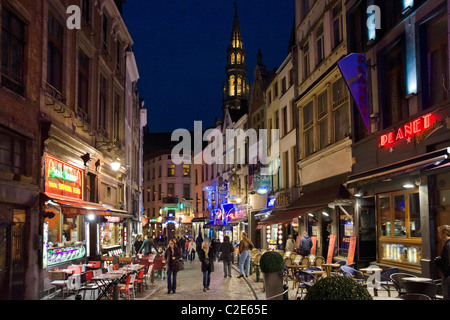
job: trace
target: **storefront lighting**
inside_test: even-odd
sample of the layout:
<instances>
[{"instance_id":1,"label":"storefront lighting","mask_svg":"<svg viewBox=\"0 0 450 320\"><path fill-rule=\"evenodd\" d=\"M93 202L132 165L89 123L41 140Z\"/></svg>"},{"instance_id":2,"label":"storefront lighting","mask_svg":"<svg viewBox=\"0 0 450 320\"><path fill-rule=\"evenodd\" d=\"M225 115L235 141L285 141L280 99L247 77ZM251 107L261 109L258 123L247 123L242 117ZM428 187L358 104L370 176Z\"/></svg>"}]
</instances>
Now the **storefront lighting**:
<instances>
[{"instance_id":1,"label":"storefront lighting","mask_svg":"<svg viewBox=\"0 0 450 320\"><path fill-rule=\"evenodd\" d=\"M406 182L403 186L403 188L407 189L411 189L415 187L414 184L413 184L409 182L407 184Z\"/></svg>"},{"instance_id":2,"label":"storefront lighting","mask_svg":"<svg viewBox=\"0 0 450 320\"><path fill-rule=\"evenodd\" d=\"M315 216L311 213L307 214L311 217L313 217Z\"/></svg>"},{"instance_id":3,"label":"storefront lighting","mask_svg":"<svg viewBox=\"0 0 450 320\"><path fill-rule=\"evenodd\" d=\"M355 192L354 197L361 197L362 195L362 193L358 191L359 192Z\"/></svg>"},{"instance_id":4,"label":"storefront lighting","mask_svg":"<svg viewBox=\"0 0 450 320\"><path fill-rule=\"evenodd\" d=\"M95 220L96 216L97 215L90 213L92 214L88 214L87 217L88 220L91 221Z\"/></svg>"},{"instance_id":5,"label":"storefront lighting","mask_svg":"<svg viewBox=\"0 0 450 320\"><path fill-rule=\"evenodd\" d=\"M121 166L120 159L118 158L111 163L111 167L114 171L118 171L119 170Z\"/></svg>"},{"instance_id":6,"label":"storefront lighting","mask_svg":"<svg viewBox=\"0 0 450 320\"><path fill-rule=\"evenodd\" d=\"M243 201L242 200L241 198L237 198L236 201L237 204L239 204Z\"/></svg>"},{"instance_id":7,"label":"storefront lighting","mask_svg":"<svg viewBox=\"0 0 450 320\"><path fill-rule=\"evenodd\" d=\"M330 215L326 212L322 212L323 215L327 217Z\"/></svg>"}]
</instances>

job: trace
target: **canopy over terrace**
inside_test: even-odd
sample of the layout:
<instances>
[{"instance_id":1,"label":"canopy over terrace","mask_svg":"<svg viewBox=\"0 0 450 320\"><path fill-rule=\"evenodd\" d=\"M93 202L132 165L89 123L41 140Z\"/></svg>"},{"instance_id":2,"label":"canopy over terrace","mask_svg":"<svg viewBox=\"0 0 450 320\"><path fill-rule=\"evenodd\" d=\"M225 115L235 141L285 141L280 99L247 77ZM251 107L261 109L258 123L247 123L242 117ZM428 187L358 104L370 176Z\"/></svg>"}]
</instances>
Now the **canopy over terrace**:
<instances>
[{"instance_id":1,"label":"canopy over terrace","mask_svg":"<svg viewBox=\"0 0 450 320\"><path fill-rule=\"evenodd\" d=\"M303 194L290 205L284 208L280 208L274 209L269 217L259 222L257 228L258 229L268 225L283 223L287 223L291 221L295 218L312 212L337 205L341 205L345 203L352 203L352 196L348 190L340 183L319 183L322 187L317 188L318 184L313 184L310 186L306 186Z\"/></svg>"}]
</instances>

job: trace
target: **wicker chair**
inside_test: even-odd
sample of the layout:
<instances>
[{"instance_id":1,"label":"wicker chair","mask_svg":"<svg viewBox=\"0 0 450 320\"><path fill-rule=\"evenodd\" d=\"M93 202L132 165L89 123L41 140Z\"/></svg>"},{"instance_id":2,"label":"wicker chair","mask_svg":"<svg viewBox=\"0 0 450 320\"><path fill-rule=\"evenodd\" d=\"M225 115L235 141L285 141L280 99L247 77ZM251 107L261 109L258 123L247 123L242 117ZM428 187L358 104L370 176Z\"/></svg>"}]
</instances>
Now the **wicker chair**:
<instances>
[{"instance_id":1,"label":"wicker chair","mask_svg":"<svg viewBox=\"0 0 450 320\"><path fill-rule=\"evenodd\" d=\"M405 273L394 273L390 275L390 278L394 286L397 291L399 296L402 295L406 294L406 291L403 285L403 283L402 279L405 278L411 277L415 277L417 276Z\"/></svg>"}]
</instances>

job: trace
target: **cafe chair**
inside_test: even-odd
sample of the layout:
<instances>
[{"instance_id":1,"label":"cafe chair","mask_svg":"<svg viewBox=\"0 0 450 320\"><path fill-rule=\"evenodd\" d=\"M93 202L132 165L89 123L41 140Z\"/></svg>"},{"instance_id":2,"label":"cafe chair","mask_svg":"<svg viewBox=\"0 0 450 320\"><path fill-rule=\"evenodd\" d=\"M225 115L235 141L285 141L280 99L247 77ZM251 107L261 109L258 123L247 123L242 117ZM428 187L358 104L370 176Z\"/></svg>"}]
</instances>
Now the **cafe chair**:
<instances>
[{"instance_id":1,"label":"cafe chair","mask_svg":"<svg viewBox=\"0 0 450 320\"><path fill-rule=\"evenodd\" d=\"M355 269L348 266L341 266L342 274L344 277L348 277L352 278L356 281L361 284L364 284L365 280L364 275L359 271Z\"/></svg>"},{"instance_id":2,"label":"cafe chair","mask_svg":"<svg viewBox=\"0 0 450 320\"><path fill-rule=\"evenodd\" d=\"M82 272L82 266L79 266L71 265L67 267L68 270L72 270L73 271L72 274L81 274Z\"/></svg>"},{"instance_id":3,"label":"cafe chair","mask_svg":"<svg viewBox=\"0 0 450 320\"><path fill-rule=\"evenodd\" d=\"M416 294L404 294L398 297L401 299L406 300L430 300L432 299L428 296L423 294L414 293Z\"/></svg>"},{"instance_id":4,"label":"cafe chair","mask_svg":"<svg viewBox=\"0 0 450 320\"><path fill-rule=\"evenodd\" d=\"M143 269L141 270L140 270L136 279L135 280L135 284L137 285L139 293L140 291L141 293L141 288L143 291L144 272L146 271Z\"/></svg>"},{"instance_id":5,"label":"cafe chair","mask_svg":"<svg viewBox=\"0 0 450 320\"><path fill-rule=\"evenodd\" d=\"M404 287L407 295L412 294L422 294L427 296L431 299L436 299L437 287L436 283L430 282L424 282L408 281L404 281L403 284Z\"/></svg>"},{"instance_id":6,"label":"cafe chair","mask_svg":"<svg viewBox=\"0 0 450 320\"><path fill-rule=\"evenodd\" d=\"M253 265L256 275L256 282L259 282L260 280L260 262L262 254L261 253L257 253L255 256L254 260Z\"/></svg>"},{"instance_id":7,"label":"cafe chair","mask_svg":"<svg viewBox=\"0 0 450 320\"><path fill-rule=\"evenodd\" d=\"M283 273L283 283L287 285L289 280L293 280L293 278L290 271L289 267L285 264L284 266Z\"/></svg>"},{"instance_id":8,"label":"cafe chair","mask_svg":"<svg viewBox=\"0 0 450 320\"><path fill-rule=\"evenodd\" d=\"M310 265L310 261L308 257L303 257L301 260L301 264L307 267L311 266Z\"/></svg>"},{"instance_id":9,"label":"cafe chair","mask_svg":"<svg viewBox=\"0 0 450 320\"><path fill-rule=\"evenodd\" d=\"M153 266L154 264L153 270L158 272L161 276L161 280L163 280L165 276L165 263L163 263L163 259L165 259L161 256L159 256L155 258L154 262Z\"/></svg>"},{"instance_id":10,"label":"cafe chair","mask_svg":"<svg viewBox=\"0 0 450 320\"><path fill-rule=\"evenodd\" d=\"M332 268L332 270L330 274L333 275L342 275L341 272L341 267L343 266L347 266L347 261L345 260L341 260L334 263L340 265L340 267L334 268Z\"/></svg>"},{"instance_id":11,"label":"cafe chair","mask_svg":"<svg viewBox=\"0 0 450 320\"><path fill-rule=\"evenodd\" d=\"M118 264L114 264L113 266L113 270L117 271L118 269L119 271L119 265Z\"/></svg>"},{"instance_id":12,"label":"cafe chair","mask_svg":"<svg viewBox=\"0 0 450 320\"><path fill-rule=\"evenodd\" d=\"M55 287L56 287L55 292L59 289L61 290L61 293L64 299L65 296L65 291L64 289L68 287L68 282L72 280L72 279L69 280L70 277L66 279L66 276L64 272L51 272L49 273L51 281L50 284L51 285ZM48 299L50 296L50 289L49 287L48 294Z\"/></svg>"},{"instance_id":13,"label":"cafe chair","mask_svg":"<svg viewBox=\"0 0 450 320\"><path fill-rule=\"evenodd\" d=\"M389 298L391 295L390 290L391 292L390 287L394 285L390 277L391 274L398 273L399 269L394 267L393 268L389 268L385 270L380 273L380 280L375 280L376 284L374 287L374 296L378 296L379 287L385 289L388 293Z\"/></svg>"},{"instance_id":14,"label":"cafe chair","mask_svg":"<svg viewBox=\"0 0 450 320\"><path fill-rule=\"evenodd\" d=\"M321 265L324 264L325 260L324 257L320 256L317 256L315 260L315 266L319 267L323 266Z\"/></svg>"},{"instance_id":15,"label":"cafe chair","mask_svg":"<svg viewBox=\"0 0 450 320\"><path fill-rule=\"evenodd\" d=\"M136 275L134 274L132 274L127 277L125 284L118 284L117 287L118 285L119 294L124 294L125 298L125 299L130 300L130 293L133 293L133 297L135 298L134 287L134 283Z\"/></svg>"},{"instance_id":16,"label":"cafe chair","mask_svg":"<svg viewBox=\"0 0 450 320\"><path fill-rule=\"evenodd\" d=\"M96 283L92 281L92 279L94 276L94 270L93 272L92 270L85 273L86 281L78 291L78 292L83 291L83 300L85 300L86 293L88 290L91 294L91 298L93 301L95 297L95 293L97 290L97 294L98 296L99 287Z\"/></svg>"},{"instance_id":17,"label":"cafe chair","mask_svg":"<svg viewBox=\"0 0 450 320\"><path fill-rule=\"evenodd\" d=\"M297 300L300 291L300 299L304 298L303 297L304 292L306 292L310 287L314 285L316 278L315 276L310 273L303 271L298 271L294 273L297 281L297 287L296 296Z\"/></svg>"},{"instance_id":18,"label":"cafe chair","mask_svg":"<svg viewBox=\"0 0 450 320\"><path fill-rule=\"evenodd\" d=\"M88 261L88 264L92 265L91 269L100 269L101 267L101 261Z\"/></svg>"},{"instance_id":19,"label":"cafe chair","mask_svg":"<svg viewBox=\"0 0 450 320\"><path fill-rule=\"evenodd\" d=\"M310 254L308 257L309 261L309 266L314 266L315 264L316 256L314 254Z\"/></svg>"},{"instance_id":20,"label":"cafe chair","mask_svg":"<svg viewBox=\"0 0 450 320\"><path fill-rule=\"evenodd\" d=\"M148 281L151 281L149 282L154 283L153 270L153 265L154 264L150 265L147 271L147 272L144 277L144 282L145 288L149 289L148 288Z\"/></svg>"},{"instance_id":21,"label":"cafe chair","mask_svg":"<svg viewBox=\"0 0 450 320\"><path fill-rule=\"evenodd\" d=\"M323 271L321 267L316 266L313 266L306 268L305 271Z\"/></svg>"},{"instance_id":22,"label":"cafe chair","mask_svg":"<svg viewBox=\"0 0 450 320\"><path fill-rule=\"evenodd\" d=\"M403 283L402 279L405 278L411 277L415 277L417 276L405 273L394 273L390 275L390 278L394 286L397 291L399 296L406 294L406 291L403 285Z\"/></svg>"}]
</instances>

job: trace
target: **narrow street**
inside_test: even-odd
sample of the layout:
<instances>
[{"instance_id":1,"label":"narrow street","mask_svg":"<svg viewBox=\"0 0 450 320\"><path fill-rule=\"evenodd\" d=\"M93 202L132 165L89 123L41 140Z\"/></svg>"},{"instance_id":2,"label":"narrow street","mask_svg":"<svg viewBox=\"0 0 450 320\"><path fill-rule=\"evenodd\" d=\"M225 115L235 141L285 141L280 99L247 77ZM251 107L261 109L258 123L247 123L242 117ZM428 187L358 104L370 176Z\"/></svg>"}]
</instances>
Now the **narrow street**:
<instances>
[{"instance_id":1,"label":"narrow street","mask_svg":"<svg viewBox=\"0 0 450 320\"><path fill-rule=\"evenodd\" d=\"M185 260L185 270L179 272L177 278L177 289L175 294L167 294L167 281L165 277L162 281L160 277L156 277L152 288L146 296L137 295L137 300L256 300L255 294L245 279L236 277L240 274L232 266L232 278L224 278L223 273L223 267L222 262L214 262L215 271L211 273L211 279L210 290L203 292L203 285L202 283L203 275L201 271L201 265L198 259L191 262Z\"/></svg>"}]
</instances>

